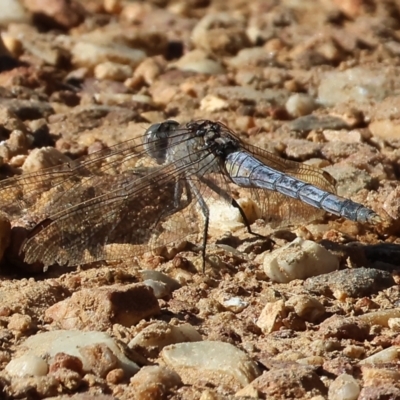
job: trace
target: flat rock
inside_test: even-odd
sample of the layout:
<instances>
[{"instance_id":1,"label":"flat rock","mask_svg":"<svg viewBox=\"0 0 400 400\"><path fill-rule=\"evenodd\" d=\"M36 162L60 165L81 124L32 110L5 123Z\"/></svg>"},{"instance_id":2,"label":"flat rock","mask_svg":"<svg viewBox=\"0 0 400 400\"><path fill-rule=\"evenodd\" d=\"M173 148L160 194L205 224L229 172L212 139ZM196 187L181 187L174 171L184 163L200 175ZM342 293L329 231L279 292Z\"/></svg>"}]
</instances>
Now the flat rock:
<instances>
[{"instance_id":1,"label":"flat rock","mask_svg":"<svg viewBox=\"0 0 400 400\"><path fill-rule=\"evenodd\" d=\"M215 341L203 341L205 342L183 343L177 344L165 347L161 354L163 359L167 365L178 373L185 384L215 384L227 386L231 389L237 390L245 386L259 376L260 372L255 362L250 359L246 354L232 345L227 343Z\"/></svg>"},{"instance_id":2,"label":"flat rock","mask_svg":"<svg viewBox=\"0 0 400 400\"><path fill-rule=\"evenodd\" d=\"M372 268L357 268L355 269L348 269L339 271L335 271L328 274L318 276L307 279L304 284L305 289L315 293L333 296L338 299L343 300L348 297L359 298L365 296L369 296L394 285L395 281L390 273Z\"/></svg>"},{"instance_id":3,"label":"flat rock","mask_svg":"<svg viewBox=\"0 0 400 400\"><path fill-rule=\"evenodd\" d=\"M54 324L64 329L82 329L105 330L113 324L117 323L128 327L137 323L142 319L159 313L160 310L158 302L151 288L142 284L134 284L130 285L115 285L93 289L84 289L74 293L70 298L55 304L46 311L46 317L53 320Z\"/></svg>"},{"instance_id":4,"label":"flat rock","mask_svg":"<svg viewBox=\"0 0 400 400\"><path fill-rule=\"evenodd\" d=\"M44 358L49 357L49 363L59 353L65 353L79 358L82 362L84 371L89 372L100 372L105 363L109 364L110 359L115 360L115 363L112 367L122 368L127 376L131 376L139 370L139 367L132 361L127 358L123 350L117 342L106 333L94 331L88 332L61 330L55 330L34 335L25 340L18 348L17 353L23 355L31 355ZM92 351L94 346L101 346L102 351Z\"/></svg>"}]
</instances>

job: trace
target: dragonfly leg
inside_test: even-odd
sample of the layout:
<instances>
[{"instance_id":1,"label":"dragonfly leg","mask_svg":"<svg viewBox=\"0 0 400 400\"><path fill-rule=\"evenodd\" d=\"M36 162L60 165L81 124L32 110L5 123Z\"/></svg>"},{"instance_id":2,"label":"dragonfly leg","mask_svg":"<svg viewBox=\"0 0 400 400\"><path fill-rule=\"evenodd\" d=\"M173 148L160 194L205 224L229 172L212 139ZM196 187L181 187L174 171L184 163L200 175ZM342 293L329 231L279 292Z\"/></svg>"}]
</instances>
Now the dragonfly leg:
<instances>
[{"instance_id":1,"label":"dragonfly leg","mask_svg":"<svg viewBox=\"0 0 400 400\"><path fill-rule=\"evenodd\" d=\"M199 204L204 217L203 241L202 244L202 265L203 275L205 272L205 266L206 250L207 240L209 225L209 209L201 194L199 190L192 180L188 179L187 181L190 188Z\"/></svg>"}]
</instances>

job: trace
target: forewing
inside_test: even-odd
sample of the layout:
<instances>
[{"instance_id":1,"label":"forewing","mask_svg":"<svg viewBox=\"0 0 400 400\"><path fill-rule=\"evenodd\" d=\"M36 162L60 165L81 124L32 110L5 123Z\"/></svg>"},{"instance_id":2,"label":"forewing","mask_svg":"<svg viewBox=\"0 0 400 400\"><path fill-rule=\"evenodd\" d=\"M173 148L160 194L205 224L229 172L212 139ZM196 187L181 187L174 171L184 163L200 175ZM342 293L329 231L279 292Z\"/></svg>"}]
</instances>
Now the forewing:
<instances>
[{"instance_id":1,"label":"forewing","mask_svg":"<svg viewBox=\"0 0 400 400\"><path fill-rule=\"evenodd\" d=\"M91 186L95 188L101 183L99 177L106 175L116 175L136 165L145 155L144 149L139 139L133 139L112 147L91 154L80 159L31 173L25 174L4 180L0 182L0 209L16 219L27 212L35 213L39 218L44 218L57 209L61 209L76 204L85 199L80 197L78 186L82 185L86 187ZM69 196L72 192L75 196Z\"/></svg>"}]
</instances>

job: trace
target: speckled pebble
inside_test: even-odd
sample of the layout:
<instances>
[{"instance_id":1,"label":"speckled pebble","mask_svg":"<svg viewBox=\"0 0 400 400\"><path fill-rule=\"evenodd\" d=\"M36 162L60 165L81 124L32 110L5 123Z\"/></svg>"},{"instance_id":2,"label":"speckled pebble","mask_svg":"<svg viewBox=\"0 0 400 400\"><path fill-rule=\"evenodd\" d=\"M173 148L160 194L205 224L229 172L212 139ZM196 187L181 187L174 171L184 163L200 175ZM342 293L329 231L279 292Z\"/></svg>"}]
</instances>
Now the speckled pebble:
<instances>
[{"instance_id":1,"label":"speckled pebble","mask_svg":"<svg viewBox=\"0 0 400 400\"><path fill-rule=\"evenodd\" d=\"M370 268L359 268L355 269L348 269L310 278L305 281L304 285L306 289L312 292L332 296L338 299L343 300L349 297L357 298L374 294L381 290L385 289L394 285L395 283L390 273L383 271Z\"/></svg>"}]
</instances>

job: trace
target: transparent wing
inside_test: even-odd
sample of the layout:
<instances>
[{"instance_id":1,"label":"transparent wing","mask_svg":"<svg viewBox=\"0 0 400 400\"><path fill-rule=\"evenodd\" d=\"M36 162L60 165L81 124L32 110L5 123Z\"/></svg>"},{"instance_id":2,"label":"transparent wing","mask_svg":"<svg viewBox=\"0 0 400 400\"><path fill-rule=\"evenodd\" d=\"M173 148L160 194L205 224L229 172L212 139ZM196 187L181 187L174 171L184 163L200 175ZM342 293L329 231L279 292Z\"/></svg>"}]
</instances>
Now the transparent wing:
<instances>
[{"instance_id":1,"label":"transparent wing","mask_svg":"<svg viewBox=\"0 0 400 400\"><path fill-rule=\"evenodd\" d=\"M102 260L118 260L131 257L184 238L189 235L202 231L202 221L205 213L197 204L206 194L206 186L196 179L196 175L188 173L192 165L190 160L191 154L165 166L138 166L121 174L102 177L103 185L99 186L94 185L101 176L84 177L81 183L75 185L53 203L49 216L36 226L29 236L23 247L24 258L27 263L41 262L46 266L54 264L73 265L90 263ZM206 157L210 154L201 150L201 155ZM60 200L67 202L68 206L62 206ZM79 201L70 198L79 197Z\"/></svg>"}]
</instances>

